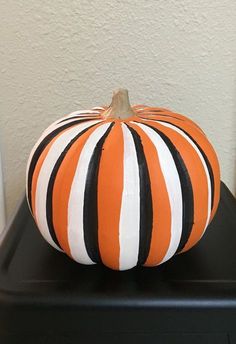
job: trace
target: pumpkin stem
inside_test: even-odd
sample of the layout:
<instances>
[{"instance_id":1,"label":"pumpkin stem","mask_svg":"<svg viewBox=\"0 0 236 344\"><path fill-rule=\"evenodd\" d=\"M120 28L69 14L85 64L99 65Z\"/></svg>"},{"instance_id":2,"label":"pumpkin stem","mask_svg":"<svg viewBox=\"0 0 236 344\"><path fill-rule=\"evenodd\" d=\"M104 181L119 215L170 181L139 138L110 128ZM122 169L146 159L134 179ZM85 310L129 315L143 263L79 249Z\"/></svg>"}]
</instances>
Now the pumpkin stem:
<instances>
[{"instance_id":1,"label":"pumpkin stem","mask_svg":"<svg viewBox=\"0 0 236 344\"><path fill-rule=\"evenodd\" d=\"M135 113L131 106L129 100L128 91L129 90L121 88L113 92L112 102L111 103L107 110L106 109L102 115L105 118L116 118L125 119L135 115Z\"/></svg>"}]
</instances>

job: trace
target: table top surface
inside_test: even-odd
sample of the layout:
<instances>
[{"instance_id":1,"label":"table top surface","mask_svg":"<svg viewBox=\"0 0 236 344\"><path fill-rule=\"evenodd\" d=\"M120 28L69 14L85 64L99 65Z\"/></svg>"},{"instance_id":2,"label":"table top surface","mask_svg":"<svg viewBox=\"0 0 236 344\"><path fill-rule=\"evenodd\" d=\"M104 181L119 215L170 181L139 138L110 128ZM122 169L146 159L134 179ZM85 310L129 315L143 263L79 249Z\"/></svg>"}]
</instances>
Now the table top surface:
<instances>
[{"instance_id":1,"label":"table top surface","mask_svg":"<svg viewBox=\"0 0 236 344\"><path fill-rule=\"evenodd\" d=\"M57 251L47 244L41 236L30 213L25 199L23 200L15 217L10 225L0 251L0 303L3 298L7 302L7 295L17 303L31 304L36 302L41 305L48 304L83 306L106 306L110 307L131 306L146 306L150 307L161 306L193 306L195 301L197 306L216 304L229 305L236 304L236 201L226 186L222 182L221 189L221 200L215 217L201 240L194 248L187 252L176 256L164 264L154 268L138 267L128 271L118 272L99 265L83 266L73 261L64 254Z\"/></svg>"}]
</instances>

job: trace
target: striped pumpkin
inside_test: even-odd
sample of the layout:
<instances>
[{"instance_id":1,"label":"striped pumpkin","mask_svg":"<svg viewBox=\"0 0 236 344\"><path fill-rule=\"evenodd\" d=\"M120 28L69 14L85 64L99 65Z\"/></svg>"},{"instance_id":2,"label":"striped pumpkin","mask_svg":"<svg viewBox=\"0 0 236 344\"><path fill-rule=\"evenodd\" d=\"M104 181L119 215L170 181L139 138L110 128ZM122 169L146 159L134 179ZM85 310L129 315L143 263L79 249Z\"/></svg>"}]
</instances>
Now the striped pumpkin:
<instances>
[{"instance_id":1,"label":"striped pumpkin","mask_svg":"<svg viewBox=\"0 0 236 344\"><path fill-rule=\"evenodd\" d=\"M215 213L219 202L220 179L219 164L214 150L202 130L190 119L166 109L139 105L130 107L126 90L119 90L113 97L113 101L110 107L95 107L89 110L75 112L55 122L45 130L30 154L27 169L27 196L30 209L42 236L55 248L64 252L77 262L84 264L102 263L115 270L127 270L137 265L156 266L168 260L177 253L187 251L199 241Z\"/></svg>"}]
</instances>

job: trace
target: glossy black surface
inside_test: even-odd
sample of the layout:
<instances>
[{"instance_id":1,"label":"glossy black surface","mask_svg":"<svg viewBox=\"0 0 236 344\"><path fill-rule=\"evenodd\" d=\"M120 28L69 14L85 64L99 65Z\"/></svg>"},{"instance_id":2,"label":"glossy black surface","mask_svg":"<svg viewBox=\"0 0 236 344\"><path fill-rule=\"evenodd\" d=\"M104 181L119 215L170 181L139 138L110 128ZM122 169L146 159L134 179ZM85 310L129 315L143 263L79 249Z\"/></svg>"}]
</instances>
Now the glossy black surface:
<instances>
[{"instance_id":1,"label":"glossy black surface","mask_svg":"<svg viewBox=\"0 0 236 344\"><path fill-rule=\"evenodd\" d=\"M171 336L168 343L177 343L173 333L198 333L199 343L206 343L204 337L208 332L209 339L207 343L230 343L236 324L236 202L226 186L222 184L220 204L216 215L199 244L187 253L174 257L168 262L156 268L147 268L141 267L122 272L113 271L100 265L84 266L75 263L65 255L55 250L46 243L36 228L25 200L21 205L0 250L0 332L6 336L10 333L25 333L29 330L36 335L46 333L55 336L63 333L68 335L68 343L72 343L74 338L70 331L85 337L83 343L88 343L97 331L100 335L96 338L104 343L111 341L110 336L124 336L123 342L131 336L149 336L151 340L163 336ZM161 337L161 343L165 343L165 337ZM180 343L185 343L184 338Z\"/></svg>"}]
</instances>

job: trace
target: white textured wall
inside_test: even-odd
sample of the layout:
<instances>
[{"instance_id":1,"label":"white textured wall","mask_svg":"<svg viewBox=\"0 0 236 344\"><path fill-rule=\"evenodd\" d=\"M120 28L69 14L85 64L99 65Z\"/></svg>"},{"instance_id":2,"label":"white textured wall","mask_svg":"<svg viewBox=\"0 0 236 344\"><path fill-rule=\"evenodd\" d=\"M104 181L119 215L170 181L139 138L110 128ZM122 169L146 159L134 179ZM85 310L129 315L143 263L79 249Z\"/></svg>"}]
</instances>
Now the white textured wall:
<instances>
[{"instance_id":1,"label":"white textured wall","mask_svg":"<svg viewBox=\"0 0 236 344\"><path fill-rule=\"evenodd\" d=\"M68 112L110 102L112 89L123 86L129 89L132 103L142 103L166 107L189 116L200 124L211 140L219 156L222 172L222 178L231 189L235 192L236 82L236 0L197 1L171 0L98 0L92 1L74 0L0 0L0 90L0 124L8 214L10 214L24 188L25 166L30 149L42 130L52 121Z\"/></svg>"}]
</instances>

